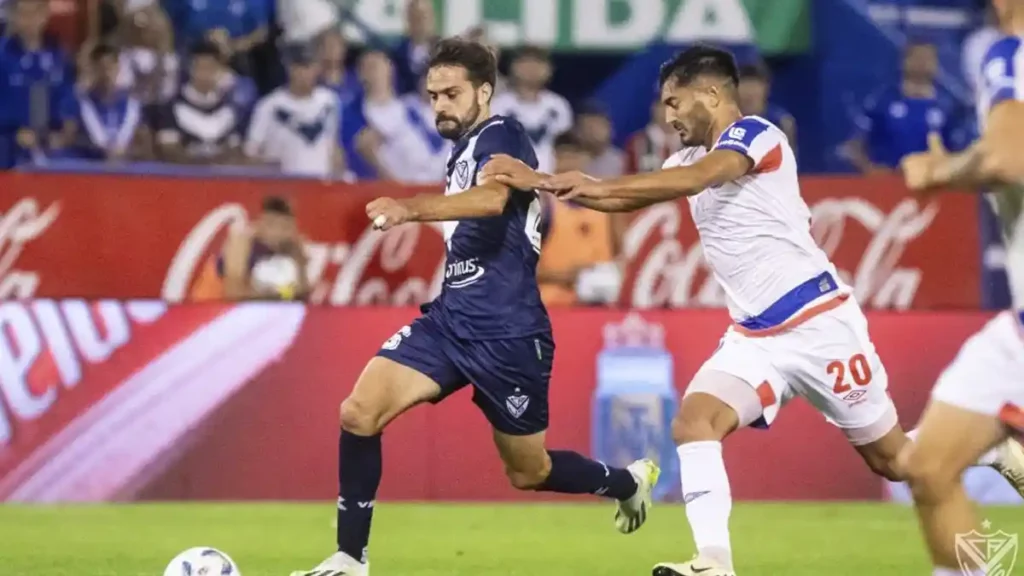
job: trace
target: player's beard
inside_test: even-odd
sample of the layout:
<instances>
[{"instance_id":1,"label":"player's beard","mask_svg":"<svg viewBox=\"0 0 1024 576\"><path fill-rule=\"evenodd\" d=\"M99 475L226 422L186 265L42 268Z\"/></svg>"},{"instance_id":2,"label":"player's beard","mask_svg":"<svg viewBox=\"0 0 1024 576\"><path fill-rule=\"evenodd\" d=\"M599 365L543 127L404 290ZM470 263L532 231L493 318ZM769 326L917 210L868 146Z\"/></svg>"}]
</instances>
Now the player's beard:
<instances>
[{"instance_id":1,"label":"player's beard","mask_svg":"<svg viewBox=\"0 0 1024 576\"><path fill-rule=\"evenodd\" d=\"M446 139L454 141L459 139L467 133L471 127L476 124L480 113L480 106L475 100L465 118L461 120L456 117L443 114L439 114L436 119L436 125L439 135ZM445 127L441 126L443 122Z\"/></svg>"},{"instance_id":2,"label":"player's beard","mask_svg":"<svg viewBox=\"0 0 1024 576\"><path fill-rule=\"evenodd\" d=\"M711 116L709 111L702 106L697 107L691 114L691 121L688 123L673 123L673 125L679 133L682 145L686 147L692 147L703 146L705 143L705 138L710 129L711 121Z\"/></svg>"}]
</instances>

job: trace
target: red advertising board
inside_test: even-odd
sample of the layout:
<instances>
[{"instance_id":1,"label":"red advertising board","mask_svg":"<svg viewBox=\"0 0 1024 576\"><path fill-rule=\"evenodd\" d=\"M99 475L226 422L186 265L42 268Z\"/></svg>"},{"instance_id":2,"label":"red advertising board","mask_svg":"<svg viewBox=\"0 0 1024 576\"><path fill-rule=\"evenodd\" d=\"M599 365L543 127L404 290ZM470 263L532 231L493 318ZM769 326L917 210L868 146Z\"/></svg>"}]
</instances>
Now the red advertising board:
<instances>
[{"instance_id":1,"label":"red advertising board","mask_svg":"<svg viewBox=\"0 0 1024 576\"><path fill-rule=\"evenodd\" d=\"M287 196L294 202L302 230L309 239L310 273L315 289L312 302L336 305L413 304L430 298L442 280L444 248L438 224L411 224L383 233L372 231L364 211L365 203L380 195L403 196L426 191L379 184L350 186L291 181L200 180L90 175L9 174L0 176L0 297L162 298L171 302L186 301L204 263L217 252L227 229L244 224L267 193ZM949 195L923 202L908 195L896 178L804 178L803 193L812 210L815 237L854 288L859 301L869 308L976 308L980 306L978 238L972 229L976 220L976 200L968 195ZM635 215L623 241L627 270L621 305L638 308L724 306L724 294L705 268L699 243L685 200L654 206Z\"/></svg>"},{"instance_id":2,"label":"red advertising board","mask_svg":"<svg viewBox=\"0 0 1024 576\"><path fill-rule=\"evenodd\" d=\"M380 344L417 314L412 308L339 308L266 303L169 305L161 302L98 302L37 300L0 303L0 501L87 501L151 499L332 499L336 489L337 407ZM385 433L385 476L380 497L387 499L444 500L495 500L536 498L509 489L485 422L464 391L436 406L419 407L402 416ZM735 497L742 499L879 499L882 488L840 434L804 403L792 403L768 431L741 431L725 445ZM892 393L906 426L916 422L934 380L965 338L986 322L986 313L913 313L870 312L871 333L890 375ZM590 451L591 409L605 327L622 322L627 313L592 309L566 309L553 312L557 350L551 387L549 446L586 452ZM646 322L661 325L666 350L673 355L676 387L682 389L715 346L729 319L718 309L639 312Z\"/></svg>"}]
</instances>

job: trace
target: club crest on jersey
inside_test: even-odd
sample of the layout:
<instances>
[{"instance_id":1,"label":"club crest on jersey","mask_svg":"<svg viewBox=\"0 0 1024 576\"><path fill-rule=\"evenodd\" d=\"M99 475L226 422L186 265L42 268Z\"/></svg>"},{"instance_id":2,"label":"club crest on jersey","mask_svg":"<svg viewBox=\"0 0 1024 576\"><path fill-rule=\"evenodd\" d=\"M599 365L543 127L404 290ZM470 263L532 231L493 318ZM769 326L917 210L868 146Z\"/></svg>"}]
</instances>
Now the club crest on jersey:
<instances>
[{"instance_id":1,"label":"club crest on jersey","mask_svg":"<svg viewBox=\"0 0 1024 576\"><path fill-rule=\"evenodd\" d=\"M506 398L506 406L510 414L515 418L520 418L527 409L529 404L529 397L521 394L521 390L517 388L514 394Z\"/></svg>"},{"instance_id":2,"label":"club crest on jersey","mask_svg":"<svg viewBox=\"0 0 1024 576\"><path fill-rule=\"evenodd\" d=\"M468 163L465 159L456 163L455 170L456 182L460 188L466 188L469 183L469 168Z\"/></svg>"}]
</instances>

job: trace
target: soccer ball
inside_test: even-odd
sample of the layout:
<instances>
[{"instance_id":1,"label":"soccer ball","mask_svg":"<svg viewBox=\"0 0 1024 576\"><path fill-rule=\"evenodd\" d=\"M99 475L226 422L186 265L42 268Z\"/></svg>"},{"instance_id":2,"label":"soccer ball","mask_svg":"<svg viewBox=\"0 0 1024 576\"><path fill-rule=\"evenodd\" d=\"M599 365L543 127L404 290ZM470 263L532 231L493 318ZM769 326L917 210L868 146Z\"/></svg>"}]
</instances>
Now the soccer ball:
<instances>
[{"instance_id":1,"label":"soccer ball","mask_svg":"<svg viewBox=\"0 0 1024 576\"><path fill-rule=\"evenodd\" d=\"M241 576L239 569L233 560L225 553L213 548L205 547L196 547L187 550L177 555L169 564L164 572L164 576Z\"/></svg>"}]
</instances>

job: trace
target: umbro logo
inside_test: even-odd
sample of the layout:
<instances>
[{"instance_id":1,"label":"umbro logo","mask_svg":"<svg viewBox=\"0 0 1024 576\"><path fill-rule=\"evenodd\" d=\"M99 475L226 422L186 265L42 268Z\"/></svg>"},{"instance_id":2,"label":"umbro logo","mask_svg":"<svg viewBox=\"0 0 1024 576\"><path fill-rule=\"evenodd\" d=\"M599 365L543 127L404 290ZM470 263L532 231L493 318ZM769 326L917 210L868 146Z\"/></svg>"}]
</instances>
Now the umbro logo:
<instances>
[{"instance_id":1,"label":"umbro logo","mask_svg":"<svg viewBox=\"0 0 1024 576\"><path fill-rule=\"evenodd\" d=\"M685 504L689 504L697 499L710 493L710 491L700 491L698 492L693 492L685 494L683 500Z\"/></svg>"}]
</instances>

